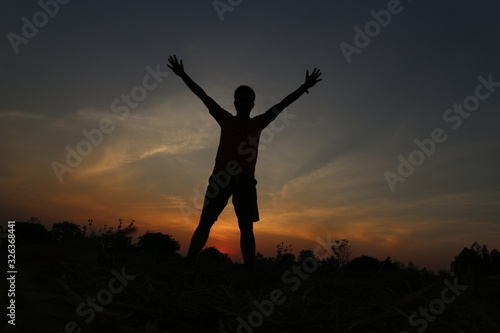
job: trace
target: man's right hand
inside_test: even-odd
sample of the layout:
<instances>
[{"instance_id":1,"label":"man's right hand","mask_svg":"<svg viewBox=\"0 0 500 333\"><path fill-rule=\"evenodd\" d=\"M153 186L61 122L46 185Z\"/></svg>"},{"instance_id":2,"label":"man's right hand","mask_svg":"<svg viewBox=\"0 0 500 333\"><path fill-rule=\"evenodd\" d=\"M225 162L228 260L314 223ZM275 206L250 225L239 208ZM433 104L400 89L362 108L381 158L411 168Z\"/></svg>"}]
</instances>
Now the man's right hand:
<instances>
[{"instance_id":1,"label":"man's right hand","mask_svg":"<svg viewBox=\"0 0 500 333\"><path fill-rule=\"evenodd\" d=\"M185 73L182 60L180 62L175 55L171 55L168 59L169 63L167 66L177 75L181 78L195 95L202 100L206 107L210 110L220 109L220 107L212 98L208 96L202 88L198 85Z\"/></svg>"},{"instance_id":2,"label":"man's right hand","mask_svg":"<svg viewBox=\"0 0 500 333\"><path fill-rule=\"evenodd\" d=\"M317 83L323 79L320 78L321 74L320 70L316 68L315 67L311 74L310 75L308 70L306 70L305 84L304 82L304 85L307 90L308 89L312 87Z\"/></svg>"},{"instance_id":3,"label":"man's right hand","mask_svg":"<svg viewBox=\"0 0 500 333\"><path fill-rule=\"evenodd\" d=\"M176 75L181 76L183 73L184 75L184 69L182 60L179 62L175 54L168 57L169 64L167 65Z\"/></svg>"}]
</instances>

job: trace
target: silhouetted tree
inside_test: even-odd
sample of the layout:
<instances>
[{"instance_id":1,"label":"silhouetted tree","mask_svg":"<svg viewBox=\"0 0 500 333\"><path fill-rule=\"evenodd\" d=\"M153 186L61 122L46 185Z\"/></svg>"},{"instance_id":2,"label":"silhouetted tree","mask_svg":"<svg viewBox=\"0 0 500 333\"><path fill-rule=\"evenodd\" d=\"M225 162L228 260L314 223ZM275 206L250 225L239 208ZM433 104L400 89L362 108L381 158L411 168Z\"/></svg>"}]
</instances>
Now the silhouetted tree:
<instances>
[{"instance_id":1,"label":"silhouetted tree","mask_svg":"<svg viewBox=\"0 0 500 333\"><path fill-rule=\"evenodd\" d=\"M41 244L50 242L50 235L48 230L40 223L37 218L38 223L24 222L17 222L15 225L15 229L16 239L19 241L25 241L33 243Z\"/></svg>"},{"instance_id":2,"label":"silhouetted tree","mask_svg":"<svg viewBox=\"0 0 500 333\"><path fill-rule=\"evenodd\" d=\"M277 263L287 265L289 264L292 265L295 259L295 255L291 252L293 251L293 247L291 244L288 246L284 244L284 242L281 243L276 246L277 250L276 261Z\"/></svg>"},{"instance_id":3,"label":"silhouetted tree","mask_svg":"<svg viewBox=\"0 0 500 333\"><path fill-rule=\"evenodd\" d=\"M84 233L80 227L80 226L70 222L65 221L53 224L51 231L50 229L50 234L52 238L55 242L68 242L76 239L80 239L84 237Z\"/></svg>"},{"instance_id":4,"label":"silhouetted tree","mask_svg":"<svg viewBox=\"0 0 500 333\"><path fill-rule=\"evenodd\" d=\"M399 262L390 260L392 258L388 256L385 260L380 263L380 266L381 270L386 271L388 271L400 269L404 266Z\"/></svg>"},{"instance_id":5,"label":"silhouetted tree","mask_svg":"<svg viewBox=\"0 0 500 333\"><path fill-rule=\"evenodd\" d=\"M314 252L313 251L309 249L305 250L304 249L300 251L298 258L298 262L301 262L305 259L309 257L315 258Z\"/></svg>"},{"instance_id":6,"label":"silhouetted tree","mask_svg":"<svg viewBox=\"0 0 500 333\"><path fill-rule=\"evenodd\" d=\"M351 246L350 247L349 242L346 238L341 240L336 240L334 245L331 246L335 258L338 262L339 267L342 268L350 261L350 257L352 253Z\"/></svg>"},{"instance_id":7,"label":"silhouetted tree","mask_svg":"<svg viewBox=\"0 0 500 333\"><path fill-rule=\"evenodd\" d=\"M30 220L27 222L31 223L40 224L41 222L39 218L37 217L30 217Z\"/></svg>"},{"instance_id":8,"label":"silhouetted tree","mask_svg":"<svg viewBox=\"0 0 500 333\"><path fill-rule=\"evenodd\" d=\"M262 253L258 252L256 254L255 261L262 264L269 264L275 262L275 258L264 257L264 255Z\"/></svg>"},{"instance_id":9,"label":"silhouetted tree","mask_svg":"<svg viewBox=\"0 0 500 333\"><path fill-rule=\"evenodd\" d=\"M458 275L464 273L473 268L479 266L480 259L474 250L468 248L464 248L455 259L451 264L451 268L454 273Z\"/></svg>"},{"instance_id":10,"label":"silhouetted tree","mask_svg":"<svg viewBox=\"0 0 500 333\"><path fill-rule=\"evenodd\" d=\"M484 277L488 275L495 275L500 273L500 260L497 249L492 249L491 254L486 245L482 246L475 241L470 248L464 248L451 264L452 271L456 274L464 274L470 271L474 273L477 278L479 276Z\"/></svg>"},{"instance_id":11,"label":"silhouetted tree","mask_svg":"<svg viewBox=\"0 0 500 333\"><path fill-rule=\"evenodd\" d=\"M490 259L492 268L491 270L491 274L494 275L499 275L500 273L500 253L497 249L493 249L490 253Z\"/></svg>"},{"instance_id":12,"label":"silhouetted tree","mask_svg":"<svg viewBox=\"0 0 500 333\"><path fill-rule=\"evenodd\" d=\"M133 249L132 240L132 236L128 236L135 231L131 229L127 230L124 230L118 230L114 232L107 233L97 237L100 241L102 248L107 249L112 251L110 252L119 252Z\"/></svg>"},{"instance_id":13,"label":"silhouetted tree","mask_svg":"<svg viewBox=\"0 0 500 333\"><path fill-rule=\"evenodd\" d=\"M155 233L151 232L147 232L147 233L139 237L137 245L138 250L148 254L170 254L174 253L180 249L180 245L178 241L173 238L172 235L160 233L160 232Z\"/></svg>"}]
</instances>

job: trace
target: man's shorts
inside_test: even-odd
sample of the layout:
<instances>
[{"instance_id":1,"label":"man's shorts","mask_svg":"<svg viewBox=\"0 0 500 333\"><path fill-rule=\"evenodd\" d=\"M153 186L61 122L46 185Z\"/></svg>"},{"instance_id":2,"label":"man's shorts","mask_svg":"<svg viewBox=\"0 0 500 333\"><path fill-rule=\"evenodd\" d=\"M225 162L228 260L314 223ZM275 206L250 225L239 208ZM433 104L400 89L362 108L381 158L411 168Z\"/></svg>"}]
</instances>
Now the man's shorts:
<instances>
[{"instance_id":1,"label":"man's shorts","mask_svg":"<svg viewBox=\"0 0 500 333\"><path fill-rule=\"evenodd\" d=\"M257 203L256 180L254 177L246 175L230 175L226 172L219 172L211 175L204 199L204 205L201 216L201 220L206 221L216 221L226 206L231 195L234 208L236 214L239 222L246 223L259 221L259 215Z\"/></svg>"}]
</instances>

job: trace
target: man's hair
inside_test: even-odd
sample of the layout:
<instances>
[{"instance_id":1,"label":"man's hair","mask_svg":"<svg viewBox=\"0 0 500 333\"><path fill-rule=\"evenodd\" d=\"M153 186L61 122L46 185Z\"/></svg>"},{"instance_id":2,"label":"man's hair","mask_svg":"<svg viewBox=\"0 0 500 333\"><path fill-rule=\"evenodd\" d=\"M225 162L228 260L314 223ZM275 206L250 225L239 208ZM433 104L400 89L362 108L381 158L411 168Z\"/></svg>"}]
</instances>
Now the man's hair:
<instances>
[{"instance_id":1,"label":"man's hair","mask_svg":"<svg viewBox=\"0 0 500 333\"><path fill-rule=\"evenodd\" d=\"M254 90L250 87L245 85L241 85L235 90L234 95L235 100L237 96L238 95L242 94L251 96L254 101L256 97Z\"/></svg>"}]
</instances>

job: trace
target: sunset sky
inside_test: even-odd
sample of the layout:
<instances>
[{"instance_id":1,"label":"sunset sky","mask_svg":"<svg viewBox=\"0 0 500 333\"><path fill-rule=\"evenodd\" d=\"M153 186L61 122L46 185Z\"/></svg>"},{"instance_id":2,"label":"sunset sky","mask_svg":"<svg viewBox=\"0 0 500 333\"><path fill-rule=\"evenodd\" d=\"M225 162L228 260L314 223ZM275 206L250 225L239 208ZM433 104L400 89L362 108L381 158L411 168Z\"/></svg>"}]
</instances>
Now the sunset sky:
<instances>
[{"instance_id":1,"label":"sunset sky","mask_svg":"<svg viewBox=\"0 0 500 333\"><path fill-rule=\"evenodd\" d=\"M251 85L258 96L252 116L261 114L303 83L306 69L320 68L324 79L285 111L285 116L262 135L256 174L261 220L254 225L258 251L273 257L277 243L293 244L295 254L306 248L314 249L319 238L349 239L355 256L366 254L382 259L386 257L436 269L445 268L462 249L476 242L500 249L500 2L493 0L469 1L269 1L71 1L63 5L51 0L45 0L47 15L36 1L1 1L0 104L0 221L3 226L8 220L25 221L36 215L48 229L54 222L69 221L84 225L89 218L97 225L117 225L119 219L136 221L138 236L149 230L170 234L181 243L182 255L198 222L203 193L213 166L220 128L201 103L167 66L168 55L175 54L184 61L185 71L221 106L234 114L233 90L241 84ZM230 203L212 230L208 246L214 246L240 262L239 233L233 209ZM68 157L68 149L85 155Z\"/></svg>"}]
</instances>

